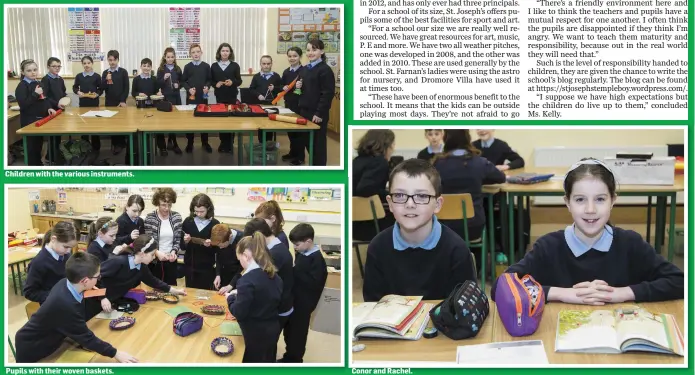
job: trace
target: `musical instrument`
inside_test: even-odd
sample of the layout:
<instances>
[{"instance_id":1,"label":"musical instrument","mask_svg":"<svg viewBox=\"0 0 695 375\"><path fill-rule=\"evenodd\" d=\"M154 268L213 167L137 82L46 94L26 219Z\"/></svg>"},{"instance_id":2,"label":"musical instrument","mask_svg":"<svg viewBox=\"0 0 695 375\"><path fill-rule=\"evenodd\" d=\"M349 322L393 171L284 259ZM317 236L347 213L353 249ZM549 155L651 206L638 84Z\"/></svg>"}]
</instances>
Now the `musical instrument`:
<instances>
[{"instance_id":1,"label":"musical instrument","mask_svg":"<svg viewBox=\"0 0 695 375\"><path fill-rule=\"evenodd\" d=\"M270 114L269 117L270 120L284 122L297 124L301 125L305 125L309 122L305 119L300 117L293 117L274 114Z\"/></svg>"},{"instance_id":2,"label":"musical instrument","mask_svg":"<svg viewBox=\"0 0 695 375\"><path fill-rule=\"evenodd\" d=\"M282 91L280 94L279 92L278 96L270 103L274 105L281 99L291 90L294 88L299 76L298 76L288 85L288 89L286 91Z\"/></svg>"}]
</instances>

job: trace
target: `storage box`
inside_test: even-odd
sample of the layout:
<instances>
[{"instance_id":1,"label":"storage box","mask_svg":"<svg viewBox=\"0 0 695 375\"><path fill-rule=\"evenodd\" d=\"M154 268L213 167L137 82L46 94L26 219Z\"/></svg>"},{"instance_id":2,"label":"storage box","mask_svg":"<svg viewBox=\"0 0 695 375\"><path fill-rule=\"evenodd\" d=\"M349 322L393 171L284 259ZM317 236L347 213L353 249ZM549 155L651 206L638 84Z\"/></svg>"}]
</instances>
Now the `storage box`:
<instances>
[{"instance_id":1,"label":"storage box","mask_svg":"<svg viewBox=\"0 0 695 375\"><path fill-rule=\"evenodd\" d=\"M277 165L278 161L278 148L275 146L273 141L267 141L266 152L266 165ZM254 143L253 148L254 153L253 157L253 161L254 165L258 166L262 164L263 160L262 152L263 150L262 145L258 143ZM244 152L245 166L250 159L250 148L249 143L244 143ZM272 147L268 145L273 144Z\"/></svg>"},{"instance_id":2,"label":"storage box","mask_svg":"<svg viewBox=\"0 0 695 375\"><path fill-rule=\"evenodd\" d=\"M613 172L619 185L673 185L675 177L675 157L655 157L649 160L624 159L612 158L605 158L604 161Z\"/></svg>"}]
</instances>

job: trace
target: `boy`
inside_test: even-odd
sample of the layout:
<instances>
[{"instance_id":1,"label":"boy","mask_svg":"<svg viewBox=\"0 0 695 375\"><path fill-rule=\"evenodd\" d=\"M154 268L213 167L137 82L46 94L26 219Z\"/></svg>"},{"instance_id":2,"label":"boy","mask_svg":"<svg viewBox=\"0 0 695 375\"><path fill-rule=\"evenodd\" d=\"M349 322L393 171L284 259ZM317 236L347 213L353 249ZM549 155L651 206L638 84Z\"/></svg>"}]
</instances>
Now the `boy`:
<instances>
[{"instance_id":1,"label":"boy","mask_svg":"<svg viewBox=\"0 0 695 375\"><path fill-rule=\"evenodd\" d=\"M186 105L195 104L208 104L208 100L205 98L212 81L210 65L200 59L203 53L199 44L192 44L189 49L189 53L192 57L192 61L185 65L183 71L181 80L186 93ZM212 148L208 143L209 135L206 133L201 133L201 142L204 150L208 153L212 153ZM187 141L186 152L189 153L193 152L194 133L186 133Z\"/></svg>"},{"instance_id":2,"label":"boy","mask_svg":"<svg viewBox=\"0 0 695 375\"><path fill-rule=\"evenodd\" d=\"M134 357L117 349L96 337L92 331L87 327L84 315L85 310L84 291L94 288L100 276L99 261L95 256L85 252L76 252L66 263L66 278L61 280L55 285L46 301L21 329L17 333L15 338L17 355L16 359L18 363L36 362L48 356L60 347L66 337L69 337L85 348L124 363L138 362Z\"/></svg>"},{"instance_id":3,"label":"boy","mask_svg":"<svg viewBox=\"0 0 695 375\"><path fill-rule=\"evenodd\" d=\"M141 59L141 74L133 78L133 84L131 94L134 98L140 95L150 96L155 94L160 91L156 77L151 77L152 65L152 61L148 58ZM148 99L146 103L148 107L152 107L152 102Z\"/></svg>"},{"instance_id":4,"label":"boy","mask_svg":"<svg viewBox=\"0 0 695 375\"><path fill-rule=\"evenodd\" d=\"M62 67L61 62L57 57L50 57L47 62L47 66L50 72L41 79L41 87L45 89L44 93L46 97L57 102L64 97L67 97L66 86L63 78L58 75ZM52 137L55 150L60 150L61 136L54 136ZM62 153L58 152L54 157L55 159L50 161L56 164L62 164L64 161L62 157ZM60 104L58 106L62 109L64 109L64 105Z\"/></svg>"},{"instance_id":5,"label":"boy","mask_svg":"<svg viewBox=\"0 0 695 375\"><path fill-rule=\"evenodd\" d=\"M522 157L516 152L505 142L499 139L494 138L494 130L486 129L478 129L476 131L479 139L473 142L473 146L482 152L481 156L487 159L492 163L497 166L497 169L504 171L514 169L523 168L525 163ZM508 164L504 162L509 161Z\"/></svg>"},{"instance_id":6,"label":"boy","mask_svg":"<svg viewBox=\"0 0 695 375\"><path fill-rule=\"evenodd\" d=\"M435 155L441 153L443 150L443 138L444 130L440 129L425 129L425 136L429 143L429 145L418 153L417 158L422 160L431 161Z\"/></svg>"},{"instance_id":7,"label":"boy","mask_svg":"<svg viewBox=\"0 0 695 375\"><path fill-rule=\"evenodd\" d=\"M290 233L289 238L293 244L296 252L294 271L294 284L293 288L294 300L294 310L284 328L284 339L286 346L286 352L278 362L291 363L302 363L305 352L311 316L321 297L327 278L327 269L325 261L318 245L314 245L314 229L310 224L301 223L294 227Z\"/></svg>"},{"instance_id":8,"label":"boy","mask_svg":"<svg viewBox=\"0 0 695 375\"><path fill-rule=\"evenodd\" d=\"M391 174L389 182L390 192L387 198L390 210L394 215L397 224L380 232L369 244L365 269L363 295L365 302L379 301L384 295L393 294L407 296L422 296L427 300L440 300L446 298L456 285L468 280L477 280L470 251L461 237L446 226L440 224L435 216L441 209L443 202L441 195L441 180L437 171L426 161L418 159L409 159L398 165Z\"/></svg>"},{"instance_id":9,"label":"boy","mask_svg":"<svg viewBox=\"0 0 695 375\"><path fill-rule=\"evenodd\" d=\"M118 66L119 62L119 52L116 50L110 50L107 54L107 60L109 65L109 69L105 70L102 75L102 86L105 92L105 107L126 107L126 102L129 92L129 76L126 70ZM126 145L126 140L125 136L112 136L111 139L113 156L119 154Z\"/></svg>"}]
</instances>

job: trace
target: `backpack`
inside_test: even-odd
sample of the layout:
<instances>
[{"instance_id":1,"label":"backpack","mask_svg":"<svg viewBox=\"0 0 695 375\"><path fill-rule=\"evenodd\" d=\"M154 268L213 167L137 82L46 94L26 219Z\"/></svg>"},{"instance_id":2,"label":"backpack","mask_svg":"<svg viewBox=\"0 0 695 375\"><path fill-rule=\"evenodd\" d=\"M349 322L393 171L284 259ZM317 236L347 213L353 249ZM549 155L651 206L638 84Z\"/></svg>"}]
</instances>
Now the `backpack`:
<instances>
[{"instance_id":1,"label":"backpack","mask_svg":"<svg viewBox=\"0 0 695 375\"><path fill-rule=\"evenodd\" d=\"M495 292L495 300L498 313L505 328L510 335L515 337L531 335L536 331L540 323L545 303L545 296L542 286L529 275L526 275L520 278L516 273L504 273L498 277Z\"/></svg>"},{"instance_id":2,"label":"backpack","mask_svg":"<svg viewBox=\"0 0 695 375\"><path fill-rule=\"evenodd\" d=\"M430 314L434 327L450 339L457 340L475 337L482 327L485 320L489 314L489 301L485 294L474 281L469 280L461 284L457 285L447 298L430 310Z\"/></svg>"},{"instance_id":3,"label":"backpack","mask_svg":"<svg viewBox=\"0 0 695 375\"><path fill-rule=\"evenodd\" d=\"M82 139L75 139L73 140L67 140L60 143L60 151L64 158L66 165L93 165L98 155L92 151L92 146L89 142Z\"/></svg>"}]
</instances>

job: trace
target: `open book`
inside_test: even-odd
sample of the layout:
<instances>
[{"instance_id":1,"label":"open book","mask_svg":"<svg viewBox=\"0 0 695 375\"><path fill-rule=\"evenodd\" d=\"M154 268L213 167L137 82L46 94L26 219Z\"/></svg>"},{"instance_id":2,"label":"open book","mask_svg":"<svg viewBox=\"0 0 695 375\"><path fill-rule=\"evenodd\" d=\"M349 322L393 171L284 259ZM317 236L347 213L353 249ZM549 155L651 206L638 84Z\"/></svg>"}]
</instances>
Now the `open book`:
<instances>
[{"instance_id":1,"label":"open book","mask_svg":"<svg viewBox=\"0 0 695 375\"><path fill-rule=\"evenodd\" d=\"M632 351L651 352L684 356L684 339L674 317L666 314L656 315L637 307L625 307L613 310L575 311L563 311L559 313L555 352L611 353L620 353Z\"/></svg>"},{"instance_id":2,"label":"open book","mask_svg":"<svg viewBox=\"0 0 695 375\"><path fill-rule=\"evenodd\" d=\"M423 332L429 321L429 311L433 305L422 302L422 297L387 295L378 302L361 303L353 307L352 321L354 337L363 338L369 337L374 338L385 338L411 340L417 340L421 338Z\"/></svg>"}]
</instances>

